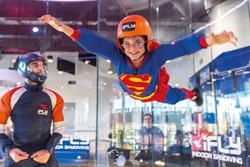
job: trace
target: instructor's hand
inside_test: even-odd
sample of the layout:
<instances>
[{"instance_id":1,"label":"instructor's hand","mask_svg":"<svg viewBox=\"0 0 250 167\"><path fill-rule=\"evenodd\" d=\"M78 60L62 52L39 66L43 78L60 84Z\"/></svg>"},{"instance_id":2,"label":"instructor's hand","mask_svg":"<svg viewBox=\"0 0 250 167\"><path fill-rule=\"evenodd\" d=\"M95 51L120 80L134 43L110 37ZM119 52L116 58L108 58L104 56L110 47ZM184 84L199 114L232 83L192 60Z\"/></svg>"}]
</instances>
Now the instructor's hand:
<instances>
[{"instance_id":1,"label":"instructor's hand","mask_svg":"<svg viewBox=\"0 0 250 167\"><path fill-rule=\"evenodd\" d=\"M41 150L36 152L30 157L33 158L36 162L43 163L47 163L48 159L49 161L50 156L50 152L47 150Z\"/></svg>"},{"instance_id":2,"label":"instructor's hand","mask_svg":"<svg viewBox=\"0 0 250 167\"><path fill-rule=\"evenodd\" d=\"M13 148L15 149L11 149L9 152L9 156L16 162L19 162L20 161L28 158L29 156L29 154L25 153L27 152L24 152L21 150L17 148Z\"/></svg>"}]
</instances>

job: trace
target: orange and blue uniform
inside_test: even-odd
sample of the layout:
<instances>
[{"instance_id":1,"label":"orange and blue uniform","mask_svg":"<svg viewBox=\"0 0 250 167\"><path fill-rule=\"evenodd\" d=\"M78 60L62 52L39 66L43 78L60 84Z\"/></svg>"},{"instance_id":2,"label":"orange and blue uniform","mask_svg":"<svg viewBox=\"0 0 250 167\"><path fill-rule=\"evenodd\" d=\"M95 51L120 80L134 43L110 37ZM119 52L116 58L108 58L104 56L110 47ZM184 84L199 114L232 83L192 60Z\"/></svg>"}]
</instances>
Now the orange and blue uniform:
<instances>
[{"instance_id":1,"label":"orange and blue uniform","mask_svg":"<svg viewBox=\"0 0 250 167\"><path fill-rule=\"evenodd\" d=\"M41 87L42 85L31 86L27 84L23 86L17 87L12 89L3 95L0 101L0 148L5 152L6 156L5 167L8 167L14 164L21 167L28 167L37 166L39 163L30 158L20 161L16 164L8 155L9 151L13 148L18 148L27 153L31 155L37 151L45 149L49 151L51 155L49 160L46 164L52 167L57 167L58 165L57 161L54 154L54 149L59 142L62 137L64 129L64 121L63 110L64 102L61 96L55 92L49 89ZM5 126L9 118L10 118L13 124L13 132L12 139L8 137L5 133ZM51 133L51 126L53 120L53 133Z\"/></svg>"},{"instance_id":2,"label":"orange and blue uniform","mask_svg":"<svg viewBox=\"0 0 250 167\"><path fill-rule=\"evenodd\" d=\"M155 101L167 103L171 104L175 104L180 101L185 99L189 99L193 98L195 94L191 91L183 88L174 88L168 85L169 80L169 76L163 66L167 60L171 60L185 55L191 54L199 50L208 46L206 42L203 34L192 34L180 40L166 44L156 45L147 52L145 57L143 61L138 68L134 68L130 60L120 48L113 42L84 29L80 29L78 30L74 29L74 32L71 36L72 39L84 49L89 52L101 57L105 59L109 59L115 67L119 79L119 83L122 89L127 92L129 96L135 99L140 100L144 102Z\"/></svg>"}]
</instances>

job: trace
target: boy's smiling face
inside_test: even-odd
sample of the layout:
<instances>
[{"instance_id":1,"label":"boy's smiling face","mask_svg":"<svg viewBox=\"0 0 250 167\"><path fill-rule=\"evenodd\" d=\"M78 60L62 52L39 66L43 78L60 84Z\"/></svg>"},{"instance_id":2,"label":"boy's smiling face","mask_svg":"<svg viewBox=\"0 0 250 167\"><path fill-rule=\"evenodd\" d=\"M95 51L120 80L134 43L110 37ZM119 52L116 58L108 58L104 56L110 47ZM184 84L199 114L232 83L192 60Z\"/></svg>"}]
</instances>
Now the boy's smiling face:
<instances>
[{"instance_id":1,"label":"boy's smiling face","mask_svg":"<svg viewBox=\"0 0 250 167\"><path fill-rule=\"evenodd\" d=\"M125 37L123 40L123 42L121 46L122 46L126 55L133 61L142 61L143 59L144 58L140 59L140 58L145 52L145 46L144 48L145 41L143 37L141 36L133 36L131 37Z\"/></svg>"}]
</instances>

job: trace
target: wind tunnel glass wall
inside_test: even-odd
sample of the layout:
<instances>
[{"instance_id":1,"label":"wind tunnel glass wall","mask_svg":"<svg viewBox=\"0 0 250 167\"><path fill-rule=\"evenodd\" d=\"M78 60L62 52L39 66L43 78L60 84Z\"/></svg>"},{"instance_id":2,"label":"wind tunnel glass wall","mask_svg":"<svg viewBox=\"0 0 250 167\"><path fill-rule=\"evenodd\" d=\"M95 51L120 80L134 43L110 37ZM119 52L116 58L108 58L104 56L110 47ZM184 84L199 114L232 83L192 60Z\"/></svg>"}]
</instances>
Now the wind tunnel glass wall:
<instances>
[{"instance_id":1,"label":"wind tunnel glass wall","mask_svg":"<svg viewBox=\"0 0 250 167\"><path fill-rule=\"evenodd\" d=\"M187 165L191 163L191 155L190 136L192 129L192 113L196 108L193 102L187 100L180 102L176 105L172 105L154 102L150 102L144 103L138 100L133 99L120 88L116 71L111 75L106 74L99 77L99 111L98 126L100 139L98 148L99 150L97 163L102 164L107 163L107 167L117 164L122 164L122 166L161 166L172 165L181 156L185 157ZM145 17L151 25L152 31L152 39L160 43L167 43L184 36L192 31L190 20L189 9L186 13L186 20L180 21L180 11L174 11L175 6L171 3L149 2L136 1L130 4L124 3L111 5L113 9L118 8L120 12L114 11L112 18L107 18L108 13L104 5L108 2L101 0L100 32L101 34L116 42L117 31L117 27L120 20L127 15L135 14L139 14ZM170 75L170 83L172 86L183 87L193 89L189 85L189 79L195 72L193 55L188 55L178 59L166 62L164 65ZM145 131L143 119L143 114L151 114L153 126L156 127L158 132L151 134ZM103 74L108 71L111 66L106 59L99 59L99 74ZM147 140L151 140L147 143L151 146L141 144ZM183 146L183 156L179 153ZM170 9L166 14L164 8ZM172 17L176 20L169 20L168 17ZM154 147L155 143L159 142L159 145ZM110 85L111 91L106 85ZM108 101L107 105L102 102ZM105 90L109 90L107 95ZM189 7L189 3L185 4ZM149 4L152 7L148 8Z\"/></svg>"},{"instance_id":2,"label":"wind tunnel glass wall","mask_svg":"<svg viewBox=\"0 0 250 167\"><path fill-rule=\"evenodd\" d=\"M177 165L198 166L245 166L248 162L247 126L249 105L249 59L248 50L249 40L245 34L249 34L248 2L242 1L231 1L220 3L212 9L212 4L207 1L199 2L187 1L186 8L182 8L179 1L168 3L162 3L157 1L135 2L141 5L121 3L113 5L121 10L115 14L115 26L111 26L111 19L105 19L107 14L105 6L106 1L101 1L100 32L115 42L117 25L121 19L127 15L140 14L148 20L152 29L152 38L161 44L168 43L174 44L177 40L186 36L191 33L203 33L207 36L213 32L217 34L225 30L234 32L239 40L236 47L232 44L214 46L189 55L168 61L164 64L170 76L169 84L173 87L192 89L197 86L202 90L204 102L202 107L197 107L193 101L185 100L173 105L154 102L142 102L133 99L121 89L118 83L118 77L115 72L111 75L100 76L99 88L99 113L98 124L100 138L99 157L98 164L103 164L105 159L109 166L116 164L121 164L125 166L173 166ZM145 134L149 136L142 135L142 129L146 126L143 118L143 114L151 114L153 125L163 133L163 147L159 149L145 147L141 144L152 137L154 142L148 145L156 145L160 137L156 134L152 135L149 129ZM111 83L112 90L107 95L102 96L104 84L100 80L106 76ZM111 67L104 58L99 60L99 72L107 71ZM199 3L205 3L206 10L201 16L197 10ZM103 101L107 100L109 96L109 107L102 106ZM244 26L239 26L244 19ZM103 154L106 150L108 154Z\"/></svg>"}]
</instances>

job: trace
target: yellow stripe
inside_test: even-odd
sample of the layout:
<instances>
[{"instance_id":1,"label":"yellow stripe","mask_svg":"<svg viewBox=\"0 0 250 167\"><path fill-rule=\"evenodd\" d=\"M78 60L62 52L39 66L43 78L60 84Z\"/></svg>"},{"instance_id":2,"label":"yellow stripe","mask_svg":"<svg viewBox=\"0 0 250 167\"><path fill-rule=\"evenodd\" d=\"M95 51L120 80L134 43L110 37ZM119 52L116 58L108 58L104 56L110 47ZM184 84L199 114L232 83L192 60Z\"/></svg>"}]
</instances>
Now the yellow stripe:
<instances>
[{"instance_id":1,"label":"yellow stripe","mask_svg":"<svg viewBox=\"0 0 250 167\"><path fill-rule=\"evenodd\" d=\"M155 92L156 91L158 86L157 85L155 90L153 93L147 96L142 97L130 94L129 95L133 98L137 100L146 100L152 98L153 95L154 97L155 93Z\"/></svg>"}]
</instances>

